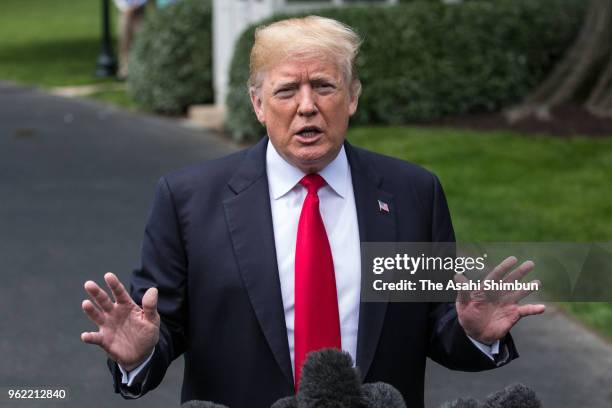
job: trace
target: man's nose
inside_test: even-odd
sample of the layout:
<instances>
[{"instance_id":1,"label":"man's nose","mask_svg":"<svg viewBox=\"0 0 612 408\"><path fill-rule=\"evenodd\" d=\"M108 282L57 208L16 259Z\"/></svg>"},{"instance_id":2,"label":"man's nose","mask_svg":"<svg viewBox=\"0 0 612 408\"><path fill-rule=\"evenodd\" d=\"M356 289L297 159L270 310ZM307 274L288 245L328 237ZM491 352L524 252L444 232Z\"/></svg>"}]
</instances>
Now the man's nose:
<instances>
[{"instance_id":1,"label":"man's nose","mask_svg":"<svg viewBox=\"0 0 612 408\"><path fill-rule=\"evenodd\" d=\"M317 108L315 95L311 87L306 85L301 87L298 96L298 108L297 113L301 116L312 116L318 114L318 108Z\"/></svg>"}]
</instances>

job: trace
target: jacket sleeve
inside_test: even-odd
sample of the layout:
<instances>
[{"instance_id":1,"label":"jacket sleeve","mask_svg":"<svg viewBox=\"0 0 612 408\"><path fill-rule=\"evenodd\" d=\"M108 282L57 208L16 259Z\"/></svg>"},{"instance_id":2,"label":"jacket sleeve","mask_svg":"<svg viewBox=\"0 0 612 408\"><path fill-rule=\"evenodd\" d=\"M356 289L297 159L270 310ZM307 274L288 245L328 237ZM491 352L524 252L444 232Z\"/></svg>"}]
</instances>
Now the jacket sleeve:
<instances>
[{"instance_id":1,"label":"jacket sleeve","mask_svg":"<svg viewBox=\"0 0 612 408\"><path fill-rule=\"evenodd\" d=\"M144 294L149 287L158 288L158 309L161 319L159 340L149 364L142 370L129 388L121 383L121 374L116 364L110 360L108 364L114 379L115 391L120 393L126 398L137 398L158 386L171 362L185 351L187 339L187 325L188 319L186 283L187 279L187 259L175 202L167 180L162 177L158 183L154 200L145 231L142 248L141 265L133 271L130 292L134 301L140 305Z\"/></svg>"},{"instance_id":2,"label":"jacket sleeve","mask_svg":"<svg viewBox=\"0 0 612 408\"><path fill-rule=\"evenodd\" d=\"M472 343L459 323L454 303L431 303L429 315L430 339L428 356L438 363L450 369L466 371L479 371L494 368L505 364L519 356L509 332L500 342L500 352L493 361L481 351ZM455 237L447 202L441 185L437 177L433 176L433 194L431 215L432 219L432 242L455 243ZM445 251L449 251L449 245L443 245Z\"/></svg>"}]
</instances>

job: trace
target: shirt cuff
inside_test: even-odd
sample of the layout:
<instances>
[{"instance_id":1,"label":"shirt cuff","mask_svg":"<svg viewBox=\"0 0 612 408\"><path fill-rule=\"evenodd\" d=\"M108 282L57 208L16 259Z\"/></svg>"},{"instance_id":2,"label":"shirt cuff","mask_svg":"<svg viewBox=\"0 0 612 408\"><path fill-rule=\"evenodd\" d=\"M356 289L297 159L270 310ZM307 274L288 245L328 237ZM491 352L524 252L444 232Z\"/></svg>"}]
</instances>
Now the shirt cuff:
<instances>
[{"instance_id":1,"label":"shirt cuff","mask_svg":"<svg viewBox=\"0 0 612 408\"><path fill-rule=\"evenodd\" d=\"M480 342L472 338L468 335L469 340L482 352L493 361L495 361L495 355L499 354L500 340L495 341L492 345L488 345Z\"/></svg>"},{"instance_id":2,"label":"shirt cuff","mask_svg":"<svg viewBox=\"0 0 612 408\"><path fill-rule=\"evenodd\" d=\"M127 372L121 365L117 363L117 365L122 375L121 383L130 387L136 377L149 362L154 354L155 348L153 350L147 359L142 363L131 371Z\"/></svg>"}]
</instances>

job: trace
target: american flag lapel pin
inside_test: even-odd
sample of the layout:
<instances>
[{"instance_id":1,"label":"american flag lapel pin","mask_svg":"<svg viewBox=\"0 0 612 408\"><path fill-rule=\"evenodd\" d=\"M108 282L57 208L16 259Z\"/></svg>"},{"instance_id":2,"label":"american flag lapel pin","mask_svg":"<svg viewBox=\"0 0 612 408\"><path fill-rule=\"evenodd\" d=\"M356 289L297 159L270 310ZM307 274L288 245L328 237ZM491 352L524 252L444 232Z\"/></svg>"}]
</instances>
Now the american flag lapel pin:
<instances>
[{"instance_id":1,"label":"american flag lapel pin","mask_svg":"<svg viewBox=\"0 0 612 408\"><path fill-rule=\"evenodd\" d=\"M383 201L379 200L378 199L378 203L379 211L382 213L389 213L389 207L387 203Z\"/></svg>"}]
</instances>

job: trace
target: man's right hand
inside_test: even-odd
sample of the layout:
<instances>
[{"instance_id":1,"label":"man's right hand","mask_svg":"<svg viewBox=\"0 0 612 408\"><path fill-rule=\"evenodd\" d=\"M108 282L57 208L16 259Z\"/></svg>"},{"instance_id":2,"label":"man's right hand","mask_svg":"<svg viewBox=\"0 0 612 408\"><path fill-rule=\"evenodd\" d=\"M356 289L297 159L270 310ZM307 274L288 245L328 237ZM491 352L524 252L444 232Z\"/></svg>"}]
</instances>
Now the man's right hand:
<instances>
[{"instance_id":1,"label":"man's right hand","mask_svg":"<svg viewBox=\"0 0 612 408\"><path fill-rule=\"evenodd\" d=\"M145 293L142 299L142 308L135 303L129 295L122 284L114 274L106 273L103 278L111 291L115 301L93 281L87 281L83 286L93 301L85 299L82 303L82 308L88 318L98 326L98 332L85 332L81 334L81 340L86 343L99 345L107 354L110 358L118 363L127 371L131 371L147 359L152 352L159 339L160 318L157 309L157 299L158 293L156 288L149 288Z\"/></svg>"}]
</instances>

